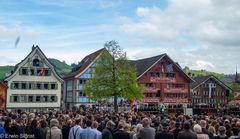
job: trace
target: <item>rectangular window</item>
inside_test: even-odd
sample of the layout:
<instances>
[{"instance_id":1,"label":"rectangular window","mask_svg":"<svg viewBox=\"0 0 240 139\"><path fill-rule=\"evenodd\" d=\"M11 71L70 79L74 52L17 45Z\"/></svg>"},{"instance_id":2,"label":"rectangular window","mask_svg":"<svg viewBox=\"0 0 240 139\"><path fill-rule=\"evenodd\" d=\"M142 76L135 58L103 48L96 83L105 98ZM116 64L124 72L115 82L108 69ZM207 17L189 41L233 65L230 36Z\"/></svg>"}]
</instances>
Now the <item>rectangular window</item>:
<instances>
[{"instance_id":1,"label":"rectangular window","mask_svg":"<svg viewBox=\"0 0 240 139\"><path fill-rule=\"evenodd\" d=\"M48 100L48 96L43 96L43 102L47 102Z\"/></svg>"},{"instance_id":2,"label":"rectangular window","mask_svg":"<svg viewBox=\"0 0 240 139\"><path fill-rule=\"evenodd\" d=\"M32 89L33 87L31 81L28 85L28 89Z\"/></svg>"},{"instance_id":3,"label":"rectangular window","mask_svg":"<svg viewBox=\"0 0 240 139\"><path fill-rule=\"evenodd\" d=\"M14 83L14 89L19 89L19 83Z\"/></svg>"},{"instance_id":4,"label":"rectangular window","mask_svg":"<svg viewBox=\"0 0 240 139\"><path fill-rule=\"evenodd\" d=\"M36 87L37 89L41 89L41 83L37 83Z\"/></svg>"},{"instance_id":5,"label":"rectangular window","mask_svg":"<svg viewBox=\"0 0 240 139\"><path fill-rule=\"evenodd\" d=\"M33 77L34 73L34 69L30 69L30 75L32 75Z\"/></svg>"},{"instance_id":6,"label":"rectangular window","mask_svg":"<svg viewBox=\"0 0 240 139\"><path fill-rule=\"evenodd\" d=\"M13 102L18 102L18 96L13 96Z\"/></svg>"},{"instance_id":7,"label":"rectangular window","mask_svg":"<svg viewBox=\"0 0 240 139\"><path fill-rule=\"evenodd\" d=\"M44 89L48 89L48 83L44 83Z\"/></svg>"},{"instance_id":8,"label":"rectangular window","mask_svg":"<svg viewBox=\"0 0 240 139\"><path fill-rule=\"evenodd\" d=\"M23 68L22 69L22 75L27 75L27 69Z\"/></svg>"},{"instance_id":9,"label":"rectangular window","mask_svg":"<svg viewBox=\"0 0 240 139\"><path fill-rule=\"evenodd\" d=\"M50 98L50 102L55 102L56 100L56 96L51 96Z\"/></svg>"},{"instance_id":10,"label":"rectangular window","mask_svg":"<svg viewBox=\"0 0 240 139\"><path fill-rule=\"evenodd\" d=\"M54 83L51 84L51 89L56 89L56 84Z\"/></svg>"},{"instance_id":11,"label":"rectangular window","mask_svg":"<svg viewBox=\"0 0 240 139\"><path fill-rule=\"evenodd\" d=\"M40 102L41 100L41 96L36 96L36 102Z\"/></svg>"},{"instance_id":12,"label":"rectangular window","mask_svg":"<svg viewBox=\"0 0 240 139\"><path fill-rule=\"evenodd\" d=\"M49 70L47 68L45 71L45 76L49 76Z\"/></svg>"},{"instance_id":13,"label":"rectangular window","mask_svg":"<svg viewBox=\"0 0 240 139\"><path fill-rule=\"evenodd\" d=\"M27 84L26 83L22 83L22 89L26 89Z\"/></svg>"},{"instance_id":14,"label":"rectangular window","mask_svg":"<svg viewBox=\"0 0 240 139\"><path fill-rule=\"evenodd\" d=\"M28 96L28 102L33 102L33 96Z\"/></svg>"},{"instance_id":15,"label":"rectangular window","mask_svg":"<svg viewBox=\"0 0 240 139\"><path fill-rule=\"evenodd\" d=\"M78 97L82 97L83 95L84 94L80 91L79 93L78 91Z\"/></svg>"},{"instance_id":16,"label":"rectangular window","mask_svg":"<svg viewBox=\"0 0 240 139\"><path fill-rule=\"evenodd\" d=\"M27 100L26 96L21 96L21 102L27 102Z\"/></svg>"}]
</instances>

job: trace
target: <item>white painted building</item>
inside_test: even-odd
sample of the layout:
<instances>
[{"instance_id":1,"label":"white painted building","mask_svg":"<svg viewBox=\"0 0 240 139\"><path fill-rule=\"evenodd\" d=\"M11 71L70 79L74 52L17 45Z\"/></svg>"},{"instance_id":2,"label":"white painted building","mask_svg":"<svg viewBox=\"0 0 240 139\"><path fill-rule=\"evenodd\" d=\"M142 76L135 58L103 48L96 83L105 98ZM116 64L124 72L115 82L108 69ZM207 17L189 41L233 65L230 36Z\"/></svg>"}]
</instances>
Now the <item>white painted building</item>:
<instances>
[{"instance_id":1,"label":"white painted building","mask_svg":"<svg viewBox=\"0 0 240 139\"><path fill-rule=\"evenodd\" d=\"M44 111L52 109L60 109L61 105L61 89L63 81L60 76L56 72L54 66L52 65L44 54L38 46L32 46L32 50L28 56L16 65L14 72L10 76L5 79L8 85L7 96L7 106L6 104L7 109L12 110L14 109L17 110L19 109L29 111Z\"/></svg>"}]
</instances>

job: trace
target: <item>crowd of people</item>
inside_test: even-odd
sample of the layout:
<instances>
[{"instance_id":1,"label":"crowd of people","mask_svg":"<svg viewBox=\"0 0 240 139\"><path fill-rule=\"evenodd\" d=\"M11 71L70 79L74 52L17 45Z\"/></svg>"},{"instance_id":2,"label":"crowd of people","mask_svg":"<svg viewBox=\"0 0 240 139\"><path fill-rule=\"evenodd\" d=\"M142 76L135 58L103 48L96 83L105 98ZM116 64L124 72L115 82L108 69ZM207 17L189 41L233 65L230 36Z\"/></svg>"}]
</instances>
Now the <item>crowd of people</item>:
<instances>
[{"instance_id":1,"label":"crowd of people","mask_svg":"<svg viewBox=\"0 0 240 139\"><path fill-rule=\"evenodd\" d=\"M206 115L195 115L191 116L179 114L174 115L160 114L153 114L146 112L131 112L121 111L117 112L100 110L94 110L86 108L87 109L81 109L77 111L60 111L38 112L33 113L21 112L10 112L4 111L0 112L0 139L11 138L46 139L240 139L240 117L237 115L214 115L210 116Z\"/></svg>"}]
</instances>

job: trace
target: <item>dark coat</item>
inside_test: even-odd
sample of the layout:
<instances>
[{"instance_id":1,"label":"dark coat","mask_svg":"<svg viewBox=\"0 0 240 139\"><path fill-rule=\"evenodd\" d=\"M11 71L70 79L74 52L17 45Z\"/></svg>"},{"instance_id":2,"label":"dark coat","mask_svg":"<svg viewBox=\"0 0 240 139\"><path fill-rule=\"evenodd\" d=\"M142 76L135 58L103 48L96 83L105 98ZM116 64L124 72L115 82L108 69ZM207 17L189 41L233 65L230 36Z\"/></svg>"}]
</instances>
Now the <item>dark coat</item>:
<instances>
[{"instance_id":1,"label":"dark coat","mask_svg":"<svg viewBox=\"0 0 240 139\"><path fill-rule=\"evenodd\" d=\"M158 132L155 137L155 139L174 139L174 137L173 133L169 132L163 131L162 132Z\"/></svg>"},{"instance_id":2,"label":"dark coat","mask_svg":"<svg viewBox=\"0 0 240 139\"><path fill-rule=\"evenodd\" d=\"M113 139L113 136L111 130L107 128L104 128L102 132L102 139Z\"/></svg>"},{"instance_id":3,"label":"dark coat","mask_svg":"<svg viewBox=\"0 0 240 139\"><path fill-rule=\"evenodd\" d=\"M72 126L66 125L64 125L62 129L62 131L63 139L68 139L69 134L71 127Z\"/></svg>"},{"instance_id":4,"label":"dark coat","mask_svg":"<svg viewBox=\"0 0 240 139\"><path fill-rule=\"evenodd\" d=\"M190 130L185 130L180 132L179 131L178 138L176 139L197 139L197 135Z\"/></svg>"},{"instance_id":5,"label":"dark coat","mask_svg":"<svg viewBox=\"0 0 240 139\"><path fill-rule=\"evenodd\" d=\"M202 128L202 132L208 135L210 139L214 139L214 137L212 133L205 128Z\"/></svg>"},{"instance_id":6,"label":"dark coat","mask_svg":"<svg viewBox=\"0 0 240 139\"><path fill-rule=\"evenodd\" d=\"M125 131L121 130L116 131L113 135L113 139L130 139L130 134Z\"/></svg>"},{"instance_id":7,"label":"dark coat","mask_svg":"<svg viewBox=\"0 0 240 139\"><path fill-rule=\"evenodd\" d=\"M175 129L172 131L171 131L174 135L174 139L177 139L178 135L181 130L182 129L175 128L177 129Z\"/></svg>"}]
</instances>

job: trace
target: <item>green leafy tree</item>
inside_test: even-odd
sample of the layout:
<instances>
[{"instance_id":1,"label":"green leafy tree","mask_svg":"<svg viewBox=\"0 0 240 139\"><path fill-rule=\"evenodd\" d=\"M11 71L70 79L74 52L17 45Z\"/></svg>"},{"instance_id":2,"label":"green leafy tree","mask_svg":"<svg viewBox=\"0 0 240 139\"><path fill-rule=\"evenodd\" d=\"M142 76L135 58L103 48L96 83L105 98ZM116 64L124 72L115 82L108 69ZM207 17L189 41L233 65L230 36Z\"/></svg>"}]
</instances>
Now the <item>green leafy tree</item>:
<instances>
[{"instance_id":1,"label":"green leafy tree","mask_svg":"<svg viewBox=\"0 0 240 139\"><path fill-rule=\"evenodd\" d=\"M92 79L88 80L84 86L84 91L91 99L95 100L99 100L108 99L113 97L114 99L114 110L118 112L118 108L117 99L120 97L130 100L135 99L141 99L143 96L143 87L138 85L136 79L137 76L135 67L133 67L127 59L126 54L120 47L118 43L115 41L110 41L106 43L105 42L104 47L107 49L101 55L96 62L94 69L94 74Z\"/></svg>"}]
</instances>

